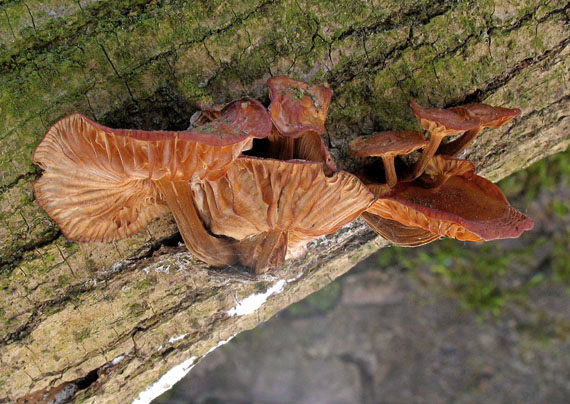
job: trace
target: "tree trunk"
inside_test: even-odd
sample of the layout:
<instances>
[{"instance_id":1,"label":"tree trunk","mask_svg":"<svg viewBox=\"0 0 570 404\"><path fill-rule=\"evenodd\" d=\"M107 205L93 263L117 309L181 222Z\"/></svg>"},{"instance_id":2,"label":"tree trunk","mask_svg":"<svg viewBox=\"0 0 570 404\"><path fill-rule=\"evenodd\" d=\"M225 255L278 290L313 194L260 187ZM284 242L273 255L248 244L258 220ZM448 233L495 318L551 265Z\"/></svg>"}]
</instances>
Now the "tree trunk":
<instances>
[{"instance_id":1,"label":"tree trunk","mask_svg":"<svg viewBox=\"0 0 570 404\"><path fill-rule=\"evenodd\" d=\"M523 114L501 129L488 130L466 151L484 176L495 181L569 145L570 131L568 78L570 69L569 6L564 1L516 2L433 1L379 2L373 5L363 1L213 1L193 2L150 0L105 1L9 0L0 5L0 113L1 117L0 198L0 401L10 402L39 390L60 387L73 403L143 402L189 368L214 347L242 331L256 326L284 307L318 290L385 243L358 221L311 244L304 255L267 276L255 278L239 268L212 269L197 261L182 247L172 217L155 221L146 232L121 242L81 244L69 242L33 200L32 185L40 173L31 163L32 151L54 121L77 110L108 126L147 129L184 129L198 101L222 103L247 95L268 102L265 80L272 75L283 74L311 82L327 82L334 92L325 138L340 167L353 170L358 163L348 157L346 143L356 136L380 130L419 128L406 104L411 97L421 104L444 107L473 101L522 108Z\"/></svg>"}]
</instances>

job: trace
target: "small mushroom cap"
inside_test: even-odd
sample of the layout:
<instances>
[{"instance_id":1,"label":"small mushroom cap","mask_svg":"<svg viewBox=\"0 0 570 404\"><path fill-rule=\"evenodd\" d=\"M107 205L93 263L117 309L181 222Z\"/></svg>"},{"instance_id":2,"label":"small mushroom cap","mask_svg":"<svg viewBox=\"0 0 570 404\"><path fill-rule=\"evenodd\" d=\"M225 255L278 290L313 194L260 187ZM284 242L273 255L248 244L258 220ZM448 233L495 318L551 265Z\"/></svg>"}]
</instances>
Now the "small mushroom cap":
<instances>
[{"instance_id":1,"label":"small mushroom cap","mask_svg":"<svg viewBox=\"0 0 570 404\"><path fill-rule=\"evenodd\" d=\"M280 133L285 136L297 136L307 131L313 131L320 135L325 132L325 123L332 95L332 91L327 87L320 85L316 85L310 86L306 83L298 81L282 76L271 77L266 83L269 89L271 101L269 108L271 119Z\"/></svg>"},{"instance_id":2,"label":"small mushroom cap","mask_svg":"<svg viewBox=\"0 0 570 404\"><path fill-rule=\"evenodd\" d=\"M486 104L474 103L464 105L452 108L449 109L467 119L479 119L481 122L481 126L486 127L497 127L501 126L521 113L519 108L512 109L500 107L494 107Z\"/></svg>"},{"instance_id":3,"label":"small mushroom cap","mask_svg":"<svg viewBox=\"0 0 570 404\"><path fill-rule=\"evenodd\" d=\"M422 128L432 133L436 132L441 133L447 136L452 135L472 129L480 126L481 122L478 118L475 118L454 112L450 109L428 108L424 108L411 99L409 105L412 110L420 122Z\"/></svg>"},{"instance_id":4,"label":"small mushroom cap","mask_svg":"<svg viewBox=\"0 0 570 404\"><path fill-rule=\"evenodd\" d=\"M463 240L477 241L519 237L523 231L532 229L533 224L532 220L511 207L500 189L493 183L471 172L467 172L462 175L451 176L446 182L437 188L425 188L421 186L417 182L397 184L390 193L384 195L376 201L372 205L367 211L378 216L397 221L407 226L420 227L434 233Z\"/></svg>"},{"instance_id":5,"label":"small mushroom cap","mask_svg":"<svg viewBox=\"0 0 570 404\"><path fill-rule=\"evenodd\" d=\"M302 161L283 161L250 157L239 157L230 168L225 176L216 181L194 182L193 188L197 208L204 222L214 234L223 235L239 240L264 232L271 232L276 230L289 231L290 239L294 240L300 236L290 233L299 233L313 238L322 235L331 233L353 220L372 203L373 197L366 187L353 175L342 171L337 172L330 177L325 176L322 164L311 163Z\"/></svg>"},{"instance_id":6,"label":"small mushroom cap","mask_svg":"<svg viewBox=\"0 0 570 404\"><path fill-rule=\"evenodd\" d=\"M217 118L200 126L190 128L186 131L177 132L171 131L150 131L127 129L112 129L87 119L93 126L102 131L117 136L125 136L133 139L147 141L156 141L171 140L175 138L184 141L189 141L212 146L226 146L242 142L249 138L264 138L270 134L272 125L271 120L264 106L257 100L250 98L243 98L230 103L223 108Z\"/></svg>"},{"instance_id":7,"label":"small mushroom cap","mask_svg":"<svg viewBox=\"0 0 570 404\"><path fill-rule=\"evenodd\" d=\"M422 133L416 131L408 130L406 131L394 131L380 132L367 137L358 137L351 142L349 146L349 150L352 155L356 157L365 157L389 155L397 155L408 154L418 149L426 146L429 142Z\"/></svg>"},{"instance_id":8,"label":"small mushroom cap","mask_svg":"<svg viewBox=\"0 0 570 404\"><path fill-rule=\"evenodd\" d=\"M408 226L393 220L386 219L368 212L363 212L361 216L364 221L376 232L385 239L398 246L405 247L418 247L432 242L440 238L441 235L429 232L429 231L419 227Z\"/></svg>"}]
</instances>

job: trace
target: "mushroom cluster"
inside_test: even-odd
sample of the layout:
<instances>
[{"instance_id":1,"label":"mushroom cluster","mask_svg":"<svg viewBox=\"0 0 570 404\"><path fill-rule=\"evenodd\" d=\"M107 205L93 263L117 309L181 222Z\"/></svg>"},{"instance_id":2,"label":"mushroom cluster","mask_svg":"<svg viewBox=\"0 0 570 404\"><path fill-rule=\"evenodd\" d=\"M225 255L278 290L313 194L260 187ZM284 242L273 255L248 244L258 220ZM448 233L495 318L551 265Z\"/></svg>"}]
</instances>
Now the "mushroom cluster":
<instances>
[{"instance_id":1,"label":"mushroom cluster","mask_svg":"<svg viewBox=\"0 0 570 404\"><path fill-rule=\"evenodd\" d=\"M338 170L322 138L332 94L330 89L321 85L312 85L285 77L272 77L267 82L271 103L267 108L255 99L244 98L222 106L200 106L201 110L192 116L189 129L180 132L110 129L76 113L64 118L50 129L35 151L33 161L45 171L34 187L37 202L58 224L67 238L78 241L111 241L131 236L142 230L154 218L172 212L187 248L198 258L213 266L225 266L239 262L261 273L281 265L286 258L300 253L308 242L319 236L329 234L360 216L381 235L398 245L418 246L444 236L476 241L518 236L532 226L532 221L512 208L496 185L476 175L473 163L453 158L485 127L497 127L521 111L475 104L445 110L425 109L414 103L410 104L424 129L430 132L429 142L423 133L412 131L386 132L355 140L349 148L355 156L377 156L383 159L385 184ZM414 165L406 165L397 173L395 156L409 154L424 149ZM450 143L441 144L442 137L464 133Z\"/></svg>"},{"instance_id":2,"label":"mushroom cluster","mask_svg":"<svg viewBox=\"0 0 570 404\"><path fill-rule=\"evenodd\" d=\"M357 137L350 145L350 152L357 157L381 157L384 163L385 183L379 183L366 177L360 176L377 199L362 215L363 219L379 234L396 245L405 246L421 246L444 236L466 241L484 241L505 238L515 238L533 227L532 220L511 207L501 190L493 183L475 174L475 165L470 161L453 158L466 148L485 127L499 127L519 114L521 110L495 107L484 104L471 104L448 109L424 108L411 100L409 106L419 120L421 127L429 133L429 141L423 133L413 131L381 132L368 137ZM399 182L394 163L394 156L409 154L421 148L422 152L413 164L402 164ZM450 142L441 144L446 136L459 136Z\"/></svg>"}]
</instances>

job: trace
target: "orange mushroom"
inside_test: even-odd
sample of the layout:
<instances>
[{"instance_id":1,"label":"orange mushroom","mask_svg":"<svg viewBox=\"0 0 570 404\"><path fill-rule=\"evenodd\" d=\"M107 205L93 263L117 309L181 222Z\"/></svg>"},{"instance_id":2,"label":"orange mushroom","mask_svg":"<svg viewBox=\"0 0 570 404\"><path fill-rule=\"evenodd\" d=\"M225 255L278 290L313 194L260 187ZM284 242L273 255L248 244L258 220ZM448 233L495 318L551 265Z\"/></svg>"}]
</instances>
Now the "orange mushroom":
<instances>
[{"instance_id":1,"label":"orange mushroom","mask_svg":"<svg viewBox=\"0 0 570 404\"><path fill-rule=\"evenodd\" d=\"M296 253L309 241L319 236L329 234L358 217L372 202L373 196L354 175L340 171L327 178L322 164L300 161L282 161L249 157L241 157L230 167L225 176L216 181L196 181L192 185L197 208L203 221L214 234L230 237L239 241L234 247L240 253L242 262L248 265L254 265L257 273L282 264L284 258Z\"/></svg>"},{"instance_id":2,"label":"orange mushroom","mask_svg":"<svg viewBox=\"0 0 570 404\"><path fill-rule=\"evenodd\" d=\"M407 226L420 227L432 233L469 241L478 241L518 237L526 230L532 229L533 221L510 206L500 189L494 184L468 170L464 170L464 166L458 165L464 173L451 176L437 187L425 188L420 181L399 183L389 192L381 195L366 211L386 219L397 221Z\"/></svg>"},{"instance_id":3,"label":"orange mushroom","mask_svg":"<svg viewBox=\"0 0 570 404\"><path fill-rule=\"evenodd\" d=\"M450 110L434 108L423 108L411 99L409 106L419 120L422 128L430 133L429 145L424 149L420 158L414 167L412 178L417 178L422 174L430 160L436 152L444 137L451 136L479 127L481 123L480 119L476 117L466 116Z\"/></svg>"},{"instance_id":4,"label":"orange mushroom","mask_svg":"<svg viewBox=\"0 0 570 404\"><path fill-rule=\"evenodd\" d=\"M337 169L330 154L321 137L325 130L325 123L332 95L332 91L327 87L320 85L311 86L306 83L281 76L271 77L267 82L270 94L271 102L268 109L274 125L274 130L268 139L269 145L266 151L262 156L284 160L299 159L311 161L318 161L324 163L328 176Z\"/></svg>"},{"instance_id":5,"label":"orange mushroom","mask_svg":"<svg viewBox=\"0 0 570 404\"><path fill-rule=\"evenodd\" d=\"M154 218L167 212L172 190L165 184L173 182L186 182L194 178L216 179L224 175L228 167L242 151L251 147L252 138L268 137L272 123L263 105L252 99L242 99L229 104L222 110L218 119L185 132L147 131L108 128L92 121L79 114L74 114L62 119L51 128L35 150L33 161L45 171L34 187L37 201L57 223L69 239L79 241L109 241L127 237L139 232Z\"/></svg>"},{"instance_id":6,"label":"orange mushroom","mask_svg":"<svg viewBox=\"0 0 570 404\"><path fill-rule=\"evenodd\" d=\"M517 108L511 109L500 107L495 107L485 104L468 104L457 107L450 108L450 110L468 119L479 119L481 124L475 128L470 129L458 138L448 143L439 146L437 153L452 156L459 154L473 141L484 128L490 127L494 128L499 127L520 114L521 110Z\"/></svg>"},{"instance_id":7,"label":"orange mushroom","mask_svg":"<svg viewBox=\"0 0 570 404\"><path fill-rule=\"evenodd\" d=\"M350 153L354 156L359 157L366 157L377 156L382 158L384 165L385 175L387 184L391 187L395 186L398 180L394 162L394 158L399 155L408 154L420 148L428 146L428 142L422 133L415 131L391 131L389 132L380 132L368 137L359 137L352 141L349 146Z\"/></svg>"},{"instance_id":8,"label":"orange mushroom","mask_svg":"<svg viewBox=\"0 0 570 404\"><path fill-rule=\"evenodd\" d=\"M325 127L324 126L331 100L332 92L329 88L321 85L315 85L311 86L306 83L288 78L283 76L278 76L268 79L267 83L270 93L271 102L269 108L271 118L277 129L282 135L295 137L307 131L313 131L320 135L324 133Z\"/></svg>"}]
</instances>

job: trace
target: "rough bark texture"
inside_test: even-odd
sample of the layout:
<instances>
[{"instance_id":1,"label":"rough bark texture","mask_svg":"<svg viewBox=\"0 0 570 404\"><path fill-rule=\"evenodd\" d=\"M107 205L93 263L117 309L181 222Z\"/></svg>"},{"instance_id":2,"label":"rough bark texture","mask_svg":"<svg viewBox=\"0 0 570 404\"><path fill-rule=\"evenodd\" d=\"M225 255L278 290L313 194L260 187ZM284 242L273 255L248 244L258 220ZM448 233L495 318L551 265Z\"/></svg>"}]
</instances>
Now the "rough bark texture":
<instances>
[{"instance_id":1,"label":"rough bark texture","mask_svg":"<svg viewBox=\"0 0 570 404\"><path fill-rule=\"evenodd\" d=\"M273 74L284 74L312 82L328 82L334 93L325 137L341 168L354 168L356 163L347 156L346 143L357 135L396 128L418 129L406 102L412 98L425 105L443 107L468 102L484 102L523 109L522 115L501 129L486 131L467 152L484 176L495 181L569 145L570 133L568 77L570 68L569 7L565 1L379 1L375 4L358 1L207 1L199 2L126 0L118 3L114 1L7 0L0 5L0 133L2 154L0 160L0 401L13 401L31 392L75 380L78 390L72 402L101 403L129 402L173 366L194 356L196 361L218 343L265 320L280 309L320 288L383 244L360 221L310 245L307 254L263 279L252 278L239 269L213 270L194 260L181 245L172 218L157 221L143 234L117 243L84 245L68 242L33 200L32 184L40 173L31 163L32 152L50 125L63 116L77 110L108 126L148 129L184 129L199 100L223 103L245 95L268 101L265 80ZM278 279L290 280L262 306L249 315L228 315L238 302L251 294L277 290Z\"/></svg>"}]
</instances>

